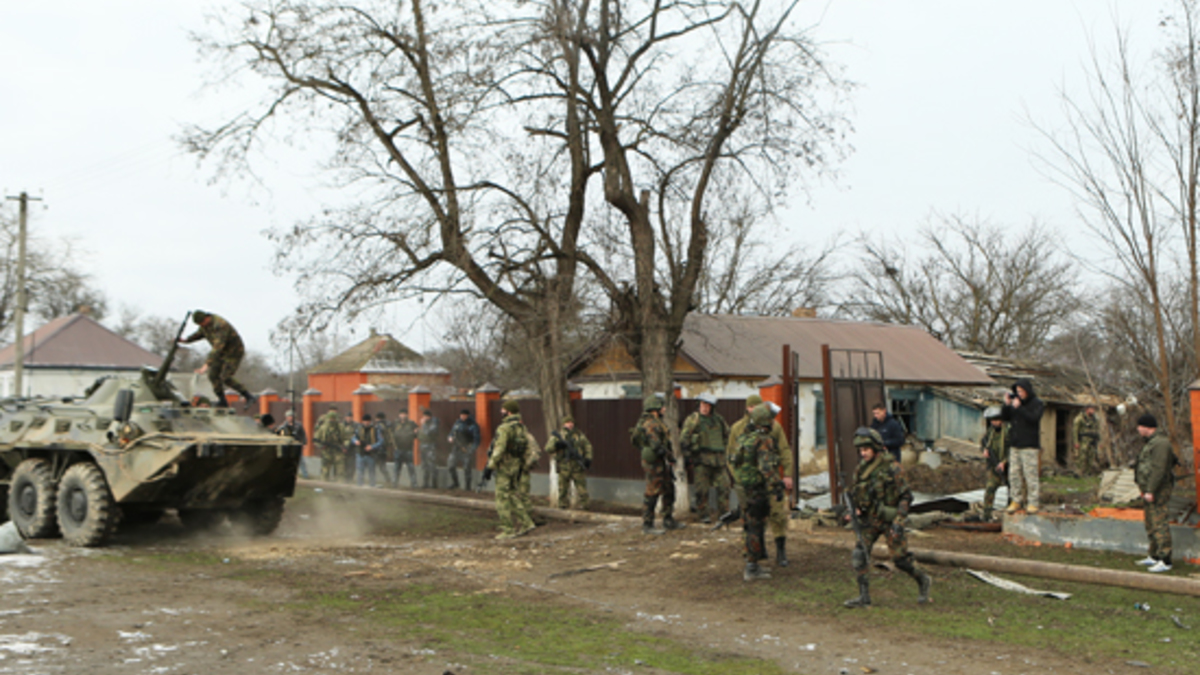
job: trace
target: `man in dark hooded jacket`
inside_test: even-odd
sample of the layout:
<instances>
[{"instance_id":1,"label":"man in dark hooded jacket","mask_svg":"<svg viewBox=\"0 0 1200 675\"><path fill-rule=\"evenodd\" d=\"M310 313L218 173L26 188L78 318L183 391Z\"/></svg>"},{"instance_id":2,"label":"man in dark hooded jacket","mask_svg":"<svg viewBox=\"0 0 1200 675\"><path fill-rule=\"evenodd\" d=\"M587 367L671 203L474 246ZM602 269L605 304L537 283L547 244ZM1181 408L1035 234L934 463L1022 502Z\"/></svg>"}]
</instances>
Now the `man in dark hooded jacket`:
<instances>
[{"instance_id":1,"label":"man in dark hooded jacket","mask_svg":"<svg viewBox=\"0 0 1200 675\"><path fill-rule=\"evenodd\" d=\"M1012 393L1005 393L1005 404L1001 410L1001 419L1010 423L1009 438L1011 449L1009 456L1009 471L1010 503L1006 511L1014 514L1024 506L1027 514L1036 514L1039 509L1040 484L1039 479L1040 435L1040 421L1045 408L1044 402L1036 396L1032 383L1029 379L1020 379L1012 386Z\"/></svg>"}]
</instances>

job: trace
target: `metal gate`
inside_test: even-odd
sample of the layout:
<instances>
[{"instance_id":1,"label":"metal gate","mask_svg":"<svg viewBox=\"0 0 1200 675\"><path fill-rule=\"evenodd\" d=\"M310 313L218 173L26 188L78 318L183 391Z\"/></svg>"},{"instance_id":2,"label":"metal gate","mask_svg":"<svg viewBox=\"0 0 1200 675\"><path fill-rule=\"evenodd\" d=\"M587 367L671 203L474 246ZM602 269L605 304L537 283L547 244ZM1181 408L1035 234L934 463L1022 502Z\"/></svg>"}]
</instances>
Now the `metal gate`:
<instances>
[{"instance_id":1,"label":"metal gate","mask_svg":"<svg viewBox=\"0 0 1200 675\"><path fill-rule=\"evenodd\" d=\"M834 503L838 502L843 487L851 485L860 459L853 442L855 428L870 425L872 405L886 401L883 356L881 351L845 349L832 349L827 345L822 345L823 382L831 492Z\"/></svg>"}]
</instances>

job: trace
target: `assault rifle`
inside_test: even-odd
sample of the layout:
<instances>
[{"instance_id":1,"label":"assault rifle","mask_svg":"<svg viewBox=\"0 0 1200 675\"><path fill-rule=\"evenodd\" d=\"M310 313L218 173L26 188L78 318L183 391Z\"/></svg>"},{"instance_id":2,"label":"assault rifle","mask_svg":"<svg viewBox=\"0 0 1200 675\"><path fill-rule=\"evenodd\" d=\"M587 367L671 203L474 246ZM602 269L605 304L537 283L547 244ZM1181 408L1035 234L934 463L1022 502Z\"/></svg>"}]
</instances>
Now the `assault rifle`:
<instances>
[{"instance_id":1,"label":"assault rifle","mask_svg":"<svg viewBox=\"0 0 1200 675\"><path fill-rule=\"evenodd\" d=\"M556 449L564 451L564 460L574 462L581 466L586 470L590 468L588 460L582 457L572 441L562 437L557 430L551 434L556 440Z\"/></svg>"},{"instance_id":2,"label":"assault rifle","mask_svg":"<svg viewBox=\"0 0 1200 675\"><path fill-rule=\"evenodd\" d=\"M852 558L855 569L865 569L869 563L869 552L866 547L862 532L861 524L858 518L857 510L849 490L843 489L841 493L842 501L846 508L849 516L851 525L856 538L856 545L852 554Z\"/></svg>"},{"instance_id":3,"label":"assault rifle","mask_svg":"<svg viewBox=\"0 0 1200 675\"><path fill-rule=\"evenodd\" d=\"M740 508L734 508L720 516L715 524L711 527L710 531L716 531L722 527L728 525L741 518Z\"/></svg>"},{"instance_id":4,"label":"assault rifle","mask_svg":"<svg viewBox=\"0 0 1200 675\"><path fill-rule=\"evenodd\" d=\"M479 481L473 491L477 493L482 493L485 486L492 478L493 473L491 468L487 466L491 459L494 448L494 436L487 451L487 460L485 463L485 468L482 473Z\"/></svg>"}]
</instances>

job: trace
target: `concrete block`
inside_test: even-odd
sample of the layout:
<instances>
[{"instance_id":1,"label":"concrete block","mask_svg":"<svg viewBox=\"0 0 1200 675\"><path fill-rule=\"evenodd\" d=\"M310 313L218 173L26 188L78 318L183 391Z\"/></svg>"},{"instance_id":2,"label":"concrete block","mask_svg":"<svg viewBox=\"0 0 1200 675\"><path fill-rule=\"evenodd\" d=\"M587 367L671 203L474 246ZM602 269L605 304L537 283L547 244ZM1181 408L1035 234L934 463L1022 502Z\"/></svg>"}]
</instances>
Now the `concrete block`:
<instances>
[{"instance_id":1,"label":"concrete block","mask_svg":"<svg viewBox=\"0 0 1200 675\"><path fill-rule=\"evenodd\" d=\"M1147 553L1148 543L1143 522L1084 516L1063 516L1047 514L1011 514L1004 517L1002 532L1045 544L1063 546L1069 544L1073 547L1095 550L1118 552L1141 556ZM1172 525L1171 529L1174 559L1200 564L1200 537L1197 529L1189 526Z\"/></svg>"}]
</instances>

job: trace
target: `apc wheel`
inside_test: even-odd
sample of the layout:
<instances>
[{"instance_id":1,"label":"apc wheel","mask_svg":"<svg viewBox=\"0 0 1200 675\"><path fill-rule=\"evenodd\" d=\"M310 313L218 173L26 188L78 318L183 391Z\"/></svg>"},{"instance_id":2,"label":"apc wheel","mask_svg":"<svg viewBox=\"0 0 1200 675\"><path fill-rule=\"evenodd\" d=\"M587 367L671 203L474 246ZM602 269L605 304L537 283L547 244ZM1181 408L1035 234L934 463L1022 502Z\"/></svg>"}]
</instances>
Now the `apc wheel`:
<instances>
[{"instance_id":1,"label":"apc wheel","mask_svg":"<svg viewBox=\"0 0 1200 675\"><path fill-rule=\"evenodd\" d=\"M56 517L55 485L49 463L42 459L30 458L21 462L13 473L10 485L8 500L9 516L21 533L27 539L37 539L55 536L58 532Z\"/></svg>"},{"instance_id":2,"label":"apc wheel","mask_svg":"<svg viewBox=\"0 0 1200 675\"><path fill-rule=\"evenodd\" d=\"M234 525L242 528L257 536L264 536L269 535L275 531L279 525L283 515L284 503L283 497L249 502L239 510L231 514Z\"/></svg>"},{"instance_id":3,"label":"apc wheel","mask_svg":"<svg viewBox=\"0 0 1200 675\"><path fill-rule=\"evenodd\" d=\"M114 502L102 472L96 465L89 462L81 462L73 465L67 469L59 483L57 497L57 517L64 541L73 546L92 547L103 543L113 531L119 518L119 512Z\"/></svg>"}]
</instances>

